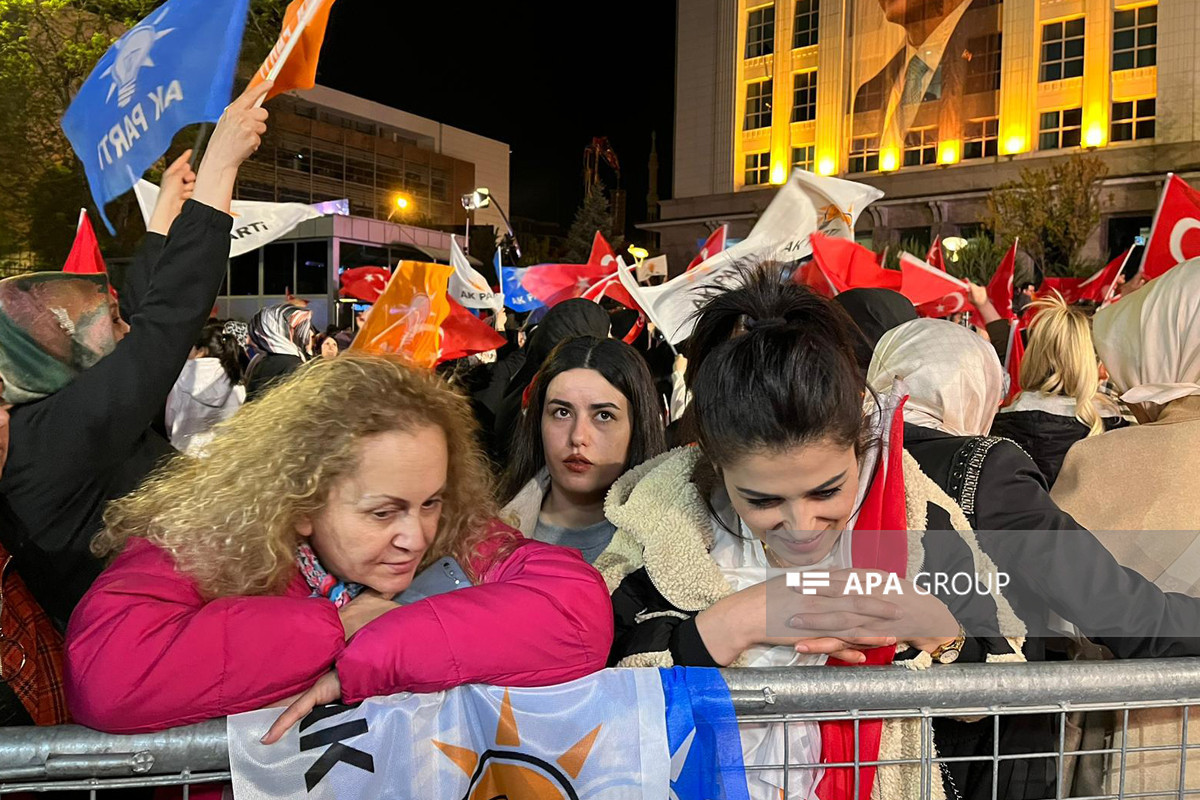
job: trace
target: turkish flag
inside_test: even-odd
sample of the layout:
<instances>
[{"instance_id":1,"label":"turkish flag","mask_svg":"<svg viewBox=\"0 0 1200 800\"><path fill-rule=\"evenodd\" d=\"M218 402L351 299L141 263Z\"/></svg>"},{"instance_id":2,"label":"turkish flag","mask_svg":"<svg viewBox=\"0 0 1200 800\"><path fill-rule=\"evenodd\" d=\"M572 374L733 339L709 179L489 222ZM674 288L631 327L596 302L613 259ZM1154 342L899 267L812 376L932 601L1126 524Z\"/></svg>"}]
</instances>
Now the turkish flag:
<instances>
[{"instance_id":1,"label":"turkish flag","mask_svg":"<svg viewBox=\"0 0 1200 800\"><path fill-rule=\"evenodd\" d=\"M318 61L333 0L294 0L287 7L279 38L266 58L250 81L249 88L271 79L273 72L275 83L266 98L269 99L292 89L310 89L314 87Z\"/></svg>"},{"instance_id":2,"label":"turkish flag","mask_svg":"<svg viewBox=\"0 0 1200 800\"><path fill-rule=\"evenodd\" d=\"M899 272L884 269L880 267L873 252L849 239L833 238L821 234L813 233L810 238L814 261L828 281L838 293L855 288L882 288L898 290L901 284L901 276Z\"/></svg>"},{"instance_id":3,"label":"turkish flag","mask_svg":"<svg viewBox=\"0 0 1200 800\"><path fill-rule=\"evenodd\" d=\"M936 237L926 257L926 262L931 265L944 272L946 271L940 237Z\"/></svg>"},{"instance_id":4,"label":"turkish flag","mask_svg":"<svg viewBox=\"0 0 1200 800\"><path fill-rule=\"evenodd\" d=\"M793 283L807 287L820 296L832 299L838 292L837 290L819 267L814 259L810 259L795 270L792 276Z\"/></svg>"},{"instance_id":5,"label":"turkish flag","mask_svg":"<svg viewBox=\"0 0 1200 800\"><path fill-rule=\"evenodd\" d=\"M1042 285L1043 292L1056 289L1069 305L1084 300L1103 304L1115 290L1118 279L1126 262L1130 256L1132 248L1086 279L1076 278L1045 278Z\"/></svg>"},{"instance_id":6,"label":"turkish flag","mask_svg":"<svg viewBox=\"0 0 1200 800\"><path fill-rule=\"evenodd\" d=\"M103 260L95 232L85 209L81 208L75 240L62 269L64 273L85 274L106 274L106 266ZM109 293L114 299L118 298L117 291L109 284Z\"/></svg>"},{"instance_id":7,"label":"turkish flag","mask_svg":"<svg viewBox=\"0 0 1200 800\"><path fill-rule=\"evenodd\" d=\"M911 254L903 253L900 258L902 280L900 292L913 303L920 316L940 318L959 312L973 311L974 307L969 303L966 283L932 266Z\"/></svg>"},{"instance_id":8,"label":"turkish flag","mask_svg":"<svg viewBox=\"0 0 1200 800\"><path fill-rule=\"evenodd\" d=\"M602 279L591 286L578 296L598 303L605 297L615 300L630 309L642 311L640 306L621 282L618 275L615 273Z\"/></svg>"},{"instance_id":9,"label":"turkish flag","mask_svg":"<svg viewBox=\"0 0 1200 800\"><path fill-rule=\"evenodd\" d=\"M441 352L438 358L438 363L466 357L474 354L498 349L506 344L507 340L490 326L479 319L452 298L447 297L450 307L448 314L441 324Z\"/></svg>"},{"instance_id":10,"label":"turkish flag","mask_svg":"<svg viewBox=\"0 0 1200 800\"><path fill-rule=\"evenodd\" d=\"M1200 193L1194 190L1177 175L1168 175L1168 180L1163 192L1142 263L1141 271L1148 280L1157 277L1178 264L1200 255Z\"/></svg>"},{"instance_id":11,"label":"turkish flag","mask_svg":"<svg viewBox=\"0 0 1200 800\"><path fill-rule=\"evenodd\" d=\"M341 287L338 294L344 298L351 298L367 303L376 303L387 285L391 277L391 271L384 267L366 266L345 270L340 277Z\"/></svg>"},{"instance_id":12,"label":"turkish flag","mask_svg":"<svg viewBox=\"0 0 1200 800\"><path fill-rule=\"evenodd\" d=\"M724 250L726 246L726 242L728 229L728 224L720 226L710 234L697 256L688 264L687 270L690 270L702 263L710 257Z\"/></svg>"},{"instance_id":13,"label":"turkish flag","mask_svg":"<svg viewBox=\"0 0 1200 800\"><path fill-rule=\"evenodd\" d=\"M1024 325L1016 319L1011 322L1009 341L1007 346L1004 366L1010 378L1010 386L1008 394L1003 403L1006 405L1012 401L1021 388L1019 377L1020 367L1025 351L1024 341L1021 332Z\"/></svg>"},{"instance_id":14,"label":"turkish flag","mask_svg":"<svg viewBox=\"0 0 1200 800\"><path fill-rule=\"evenodd\" d=\"M611 246L599 231L595 232L591 252L586 264L593 266L604 266L609 268L615 270L615 256Z\"/></svg>"},{"instance_id":15,"label":"turkish flag","mask_svg":"<svg viewBox=\"0 0 1200 800\"><path fill-rule=\"evenodd\" d=\"M1016 319L1016 315L1013 310L1013 290L1017 245L1015 240L987 285L987 294L1000 317L1009 320Z\"/></svg>"}]
</instances>

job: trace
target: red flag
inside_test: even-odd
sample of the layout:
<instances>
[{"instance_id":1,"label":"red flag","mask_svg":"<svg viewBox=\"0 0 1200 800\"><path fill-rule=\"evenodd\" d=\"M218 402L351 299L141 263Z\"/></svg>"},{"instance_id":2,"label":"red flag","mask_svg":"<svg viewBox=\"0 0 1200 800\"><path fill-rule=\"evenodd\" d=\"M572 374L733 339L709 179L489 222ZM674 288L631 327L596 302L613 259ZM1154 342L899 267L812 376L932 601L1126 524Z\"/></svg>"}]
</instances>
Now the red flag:
<instances>
[{"instance_id":1,"label":"red flag","mask_svg":"<svg viewBox=\"0 0 1200 800\"><path fill-rule=\"evenodd\" d=\"M726 241L728 229L728 224L720 226L710 234L697 256L688 264L687 270L690 270L697 266L710 257L724 250L726 246Z\"/></svg>"},{"instance_id":2,"label":"red flag","mask_svg":"<svg viewBox=\"0 0 1200 800\"><path fill-rule=\"evenodd\" d=\"M341 287L338 294L344 298L352 298L367 303L376 303L383 292L391 278L392 272L384 267L366 266L345 270L340 277Z\"/></svg>"},{"instance_id":3,"label":"red flag","mask_svg":"<svg viewBox=\"0 0 1200 800\"><path fill-rule=\"evenodd\" d=\"M599 231L595 232L591 252L586 263L590 266L602 266L610 269L615 269L615 256L610 245Z\"/></svg>"},{"instance_id":4,"label":"red flag","mask_svg":"<svg viewBox=\"0 0 1200 800\"><path fill-rule=\"evenodd\" d=\"M1044 278L1042 291L1057 290L1069 305L1084 300L1103 304L1115 291L1118 279L1132 252L1131 248L1086 279L1076 278Z\"/></svg>"},{"instance_id":5,"label":"red flag","mask_svg":"<svg viewBox=\"0 0 1200 800\"><path fill-rule=\"evenodd\" d=\"M1178 176L1169 174L1153 224L1140 271L1149 279L1157 277L1180 263L1200 255L1200 195Z\"/></svg>"},{"instance_id":6,"label":"red flag","mask_svg":"<svg viewBox=\"0 0 1200 800\"><path fill-rule=\"evenodd\" d=\"M944 272L946 271L940 237L936 237L926 257L926 262L931 265Z\"/></svg>"},{"instance_id":7,"label":"red flag","mask_svg":"<svg viewBox=\"0 0 1200 800\"><path fill-rule=\"evenodd\" d=\"M810 259L793 273L792 280L799 285L806 286L811 289L817 294L827 298L832 298L838 293L836 289L818 266L815 259Z\"/></svg>"},{"instance_id":8,"label":"red flag","mask_svg":"<svg viewBox=\"0 0 1200 800\"><path fill-rule=\"evenodd\" d=\"M1003 404L1008 404L1021 390L1019 377L1020 367L1025 351L1024 341L1021 333L1023 326L1019 321L1013 320L1011 324L1008 344L1006 349L1005 368L1010 378L1010 390Z\"/></svg>"},{"instance_id":9,"label":"red flag","mask_svg":"<svg viewBox=\"0 0 1200 800\"><path fill-rule=\"evenodd\" d=\"M441 325L441 353L437 360L440 363L499 348L505 345L507 340L490 326L479 319L450 297L446 297L450 306L449 313Z\"/></svg>"},{"instance_id":10,"label":"red flag","mask_svg":"<svg viewBox=\"0 0 1200 800\"><path fill-rule=\"evenodd\" d=\"M902 276L898 272L884 269L880 267L873 252L848 239L832 238L815 232L810 238L814 261L836 291L840 292L855 288L883 288L899 290Z\"/></svg>"},{"instance_id":11,"label":"red flag","mask_svg":"<svg viewBox=\"0 0 1200 800\"><path fill-rule=\"evenodd\" d=\"M1012 245L986 287L988 296L1001 318L1011 320L1016 319L1016 315L1013 310L1013 289L1017 248L1017 240Z\"/></svg>"},{"instance_id":12,"label":"red flag","mask_svg":"<svg viewBox=\"0 0 1200 800\"><path fill-rule=\"evenodd\" d=\"M310 89L314 87L318 61L333 0L294 0L287 7L280 35L273 48L251 80L248 88L274 78L274 85L267 96L267 100L291 89Z\"/></svg>"},{"instance_id":13,"label":"red flag","mask_svg":"<svg viewBox=\"0 0 1200 800\"><path fill-rule=\"evenodd\" d=\"M911 254L903 253L900 258L902 281L900 292L912 302L921 316L940 318L955 313L975 310L968 300L968 285L964 282L935 268Z\"/></svg>"},{"instance_id":14,"label":"red flag","mask_svg":"<svg viewBox=\"0 0 1200 800\"><path fill-rule=\"evenodd\" d=\"M85 209L81 209L74 243L62 269L62 272L80 274L101 274L106 273L106 266L103 260L95 232Z\"/></svg>"},{"instance_id":15,"label":"red flag","mask_svg":"<svg viewBox=\"0 0 1200 800\"><path fill-rule=\"evenodd\" d=\"M602 279L594 284L582 293L580 297L599 303L605 297L610 298L633 310L641 311L640 306L621 282L618 275L615 273Z\"/></svg>"}]
</instances>

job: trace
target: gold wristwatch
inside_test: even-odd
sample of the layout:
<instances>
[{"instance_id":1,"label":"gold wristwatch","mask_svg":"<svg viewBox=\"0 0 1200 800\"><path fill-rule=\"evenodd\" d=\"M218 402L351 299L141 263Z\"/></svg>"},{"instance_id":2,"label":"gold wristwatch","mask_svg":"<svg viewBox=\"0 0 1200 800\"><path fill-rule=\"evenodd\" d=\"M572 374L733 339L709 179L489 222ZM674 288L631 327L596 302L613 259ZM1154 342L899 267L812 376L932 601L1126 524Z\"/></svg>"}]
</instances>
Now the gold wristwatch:
<instances>
[{"instance_id":1,"label":"gold wristwatch","mask_svg":"<svg viewBox=\"0 0 1200 800\"><path fill-rule=\"evenodd\" d=\"M960 623L958 635L954 639L939 646L930 653L931 658L936 662L943 664L950 664L955 662L958 658L965 643L966 636L965 631Z\"/></svg>"}]
</instances>

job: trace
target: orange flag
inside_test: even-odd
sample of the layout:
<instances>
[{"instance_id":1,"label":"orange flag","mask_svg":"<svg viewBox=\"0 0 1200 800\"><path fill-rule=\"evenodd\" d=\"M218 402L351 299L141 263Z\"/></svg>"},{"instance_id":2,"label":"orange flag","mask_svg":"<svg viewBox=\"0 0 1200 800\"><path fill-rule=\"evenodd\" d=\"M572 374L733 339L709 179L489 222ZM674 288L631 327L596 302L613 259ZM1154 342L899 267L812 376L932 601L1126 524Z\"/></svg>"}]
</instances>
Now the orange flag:
<instances>
[{"instance_id":1,"label":"orange flag","mask_svg":"<svg viewBox=\"0 0 1200 800\"><path fill-rule=\"evenodd\" d=\"M267 100L291 89L308 89L314 87L318 61L333 0L293 0L287 7L280 35L276 43L250 82L250 88L273 78L276 82L267 96Z\"/></svg>"},{"instance_id":2,"label":"orange flag","mask_svg":"<svg viewBox=\"0 0 1200 800\"><path fill-rule=\"evenodd\" d=\"M440 353L440 327L451 311L446 294L448 282L453 270L451 266L402 260L352 343L351 348L376 353L396 353L404 355L415 366L430 368L436 366Z\"/></svg>"}]
</instances>

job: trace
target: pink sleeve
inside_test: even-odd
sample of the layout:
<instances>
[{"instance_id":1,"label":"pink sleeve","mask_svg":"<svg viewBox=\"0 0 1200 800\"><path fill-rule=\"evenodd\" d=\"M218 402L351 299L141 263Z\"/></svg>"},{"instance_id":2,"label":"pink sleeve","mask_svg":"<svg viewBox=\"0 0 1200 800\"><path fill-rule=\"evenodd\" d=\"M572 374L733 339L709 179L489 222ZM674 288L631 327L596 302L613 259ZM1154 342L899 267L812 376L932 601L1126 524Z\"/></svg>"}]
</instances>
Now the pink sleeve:
<instances>
[{"instance_id":1,"label":"pink sleeve","mask_svg":"<svg viewBox=\"0 0 1200 800\"><path fill-rule=\"evenodd\" d=\"M352 703L371 696L403 691L431 692L471 683L513 686L543 686L569 681L604 668L614 635L611 602L603 579L575 550L524 540L503 560L488 570L481 585L444 594L393 610L358 631L337 661L345 702Z\"/></svg>"},{"instance_id":2,"label":"pink sleeve","mask_svg":"<svg viewBox=\"0 0 1200 800\"><path fill-rule=\"evenodd\" d=\"M335 607L327 601L281 596L227 597L205 603L191 579L177 572L168 553L142 540L132 540L125 550L94 583L71 617L66 637L64 677L70 711L77 722L96 729L116 733L149 732L255 709L307 689L327 670L344 647L344 632Z\"/></svg>"}]
</instances>

